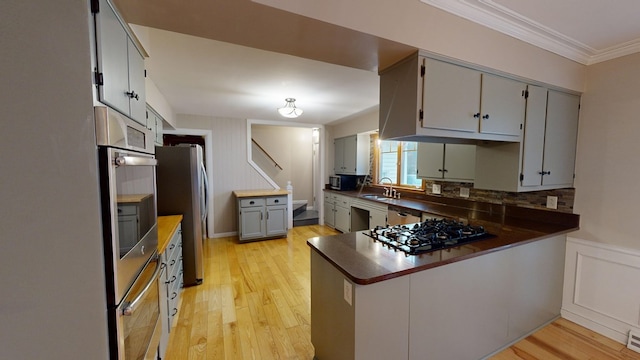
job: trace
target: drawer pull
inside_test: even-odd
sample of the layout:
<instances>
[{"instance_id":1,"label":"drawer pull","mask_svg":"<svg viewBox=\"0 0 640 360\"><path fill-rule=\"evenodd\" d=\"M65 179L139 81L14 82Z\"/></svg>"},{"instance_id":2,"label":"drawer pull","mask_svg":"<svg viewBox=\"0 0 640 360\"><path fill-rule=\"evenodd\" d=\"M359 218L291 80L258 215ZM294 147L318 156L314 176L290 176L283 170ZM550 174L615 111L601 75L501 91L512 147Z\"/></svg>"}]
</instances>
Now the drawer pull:
<instances>
[{"instance_id":1,"label":"drawer pull","mask_svg":"<svg viewBox=\"0 0 640 360\"><path fill-rule=\"evenodd\" d=\"M176 307L175 309L174 307L173 312L171 315L171 316L175 316L176 315L178 311Z\"/></svg>"},{"instance_id":2,"label":"drawer pull","mask_svg":"<svg viewBox=\"0 0 640 360\"><path fill-rule=\"evenodd\" d=\"M177 297L177 293L175 292L173 292L172 295L171 300L175 299Z\"/></svg>"}]
</instances>

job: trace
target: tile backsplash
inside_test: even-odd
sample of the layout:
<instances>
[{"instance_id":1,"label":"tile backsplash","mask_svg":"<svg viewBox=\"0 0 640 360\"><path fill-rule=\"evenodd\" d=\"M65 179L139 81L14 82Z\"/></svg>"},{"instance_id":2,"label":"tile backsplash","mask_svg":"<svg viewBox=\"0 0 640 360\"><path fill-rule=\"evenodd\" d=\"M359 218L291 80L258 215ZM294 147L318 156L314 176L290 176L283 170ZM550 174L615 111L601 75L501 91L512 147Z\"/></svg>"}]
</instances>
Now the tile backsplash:
<instances>
[{"instance_id":1,"label":"tile backsplash","mask_svg":"<svg viewBox=\"0 0 640 360\"><path fill-rule=\"evenodd\" d=\"M498 204L505 204L531 208L550 210L546 206L547 196L557 196L558 199L556 211L568 213L573 213L573 209L575 192L574 188L559 189L519 193L498 191L475 189L471 183L447 182L426 180L426 195L442 196L448 198L462 198L460 195L460 188L469 188L469 194L468 200L479 201ZM441 195L434 195L432 192L432 184L441 184Z\"/></svg>"}]
</instances>

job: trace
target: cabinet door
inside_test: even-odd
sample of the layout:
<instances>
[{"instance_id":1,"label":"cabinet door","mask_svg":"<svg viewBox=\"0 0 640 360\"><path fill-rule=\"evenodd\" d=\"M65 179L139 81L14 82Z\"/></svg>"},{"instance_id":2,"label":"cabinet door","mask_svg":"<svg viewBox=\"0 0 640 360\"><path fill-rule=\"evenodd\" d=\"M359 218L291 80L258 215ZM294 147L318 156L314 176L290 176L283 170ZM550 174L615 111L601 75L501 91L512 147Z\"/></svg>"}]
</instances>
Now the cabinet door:
<instances>
[{"instance_id":1,"label":"cabinet door","mask_svg":"<svg viewBox=\"0 0 640 360\"><path fill-rule=\"evenodd\" d=\"M478 118L473 116L479 112L480 106L481 73L475 70L430 59L425 59L425 69L423 99L423 118L422 127L427 128L443 129L470 132L478 132Z\"/></svg>"},{"instance_id":2,"label":"cabinet door","mask_svg":"<svg viewBox=\"0 0 640 360\"><path fill-rule=\"evenodd\" d=\"M350 232L350 208L339 206L335 206L335 228L340 231L344 233Z\"/></svg>"},{"instance_id":3,"label":"cabinet door","mask_svg":"<svg viewBox=\"0 0 640 360\"><path fill-rule=\"evenodd\" d=\"M325 201L324 206L324 219L325 225L332 227L335 227L335 213L334 204L332 201L330 202Z\"/></svg>"},{"instance_id":4,"label":"cabinet door","mask_svg":"<svg viewBox=\"0 0 640 360\"><path fill-rule=\"evenodd\" d=\"M545 127L547 108L547 88L529 85L528 88L529 95L526 101L526 116L524 130L524 137L522 147L522 156L521 185L524 187L541 185L542 177L541 173L543 168L543 151L545 144Z\"/></svg>"},{"instance_id":5,"label":"cabinet door","mask_svg":"<svg viewBox=\"0 0 640 360\"><path fill-rule=\"evenodd\" d=\"M370 210L369 214L370 216L369 222L369 226L370 228L374 228L377 226L383 226L383 227L387 225L387 211Z\"/></svg>"},{"instance_id":6,"label":"cabinet door","mask_svg":"<svg viewBox=\"0 0 640 360\"><path fill-rule=\"evenodd\" d=\"M287 209L286 205L279 205L275 206L266 206L266 236L282 235L287 233Z\"/></svg>"},{"instance_id":7,"label":"cabinet door","mask_svg":"<svg viewBox=\"0 0 640 360\"><path fill-rule=\"evenodd\" d=\"M343 174L345 169L344 162L345 143L344 138L334 139L334 174Z\"/></svg>"},{"instance_id":8,"label":"cabinet door","mask_svg":"<svg viewBox=\"0 0 640 360\"><path fill-rule=\"evenodd\" d=\"M521 127L524 121L525 109L525 103L524 92L526 89L526 84L514 80L492 75L482 74L482 95L480 129L480 133L519 136L522 134Z\"/></svg>"},{"instance_id":9,"label":"cabinet door","mask_svg":"<svg viewBox=\"0 0 640 360\"><path fill-rule=\"evenodd\" d=\"M350 136L343 139L343 174L356 174L357 166L357 148L358 150L357 141L357 136Z\"/></svg>"},{"instance_id":10,"label":"cabinet door","mask_svg":"<svg viewBox=\"0 0 640 360\"><path fill-rule=\"evenodd\" d=\"M156 129L155 136L155 141L157 145L162 146L163 144L163 121L161 117L160 116L156 116L155 118L156 122L155 129Z\"/></svg>"},{"instance_id":11,"label":"cabinet door","mask_svg":"<svg viewBox=\"0 0 640 360\"><path fill-rule=\"evenodd\" d=\"M156 116L154 112L148 107L147 107L145 112L146 114L146 126L150 131L151 129L152 135L156 136L155 135L156 131Z\"/></svg>"},{"instance_id":12,"label":"cabinet door","mask_svg":"<svg viewBox=\"0 0 640 360\"><path fill-rule=\"evenodd\" d=\"M545 135L544 160L544 170L547 174L543 176L543 185L571 185L573 182L576 148L580 98L575 95L549 90L547 106L547 117Z\"/></svg>"},{"instance_id":13,"label":"cabinet door","mask_svg":"<svg viewBox=\"0 0 640 360\"><path fill-rule=\"evenodd\" d=\"M264 207L250 207L248 208L241 208L240 214L241 230L241 234L240 238L245 239L256 238L265 236L264 215Z\"/></svg>"},{"instance_id":14,"label":"cabinet door","mask_svg":"<svg viewBox=\"0 0 640 360\"><path fill-rule=\"evenodd\" d=\"M118 233L119 248L123 251L127 251L131 249L135 246L139 238L138 215L118 215Z\"/></svg>"},{"instance_id":15,"label":"cabinet door","mask_svg":"<svg viewBox=\"0 0 640 360\"><path fill-rule=\"evenodd\" d=\"M473 181L475 177L475 156L476 146L468 144L444 144L444 167L445 171L444 174L445 179L451 179Z\"/></svg>"},{"instance_id":16,"label":"cabinet door","mask_svg":"<svg viewBox=\"0 0 640 360\"><path fill-rule=\"evenodd\" d=\"M130 117L139 122L143 122L146 121L145 113L146 107L145 87L144 58L137 49L132 40L127 37L128 55L128 91L134 92L136 95L130 99L129 105L130 109ZM146 128L149 128L148 123Z\"/></svg>"},{"instance_id":17,"label":"cabinet door","mask_svg":"<svg viewBox=\"0 0 640 360\"><path fill-rule=\"evenodd\" d=\"M98 63L98 70L103 76L103 85L99 87L99 97L100 101L127 115L130 113L129 104L129 98L126 94L129 89L128 58L128 35L118 19L116 14L106 0L101 0L99 4L99 12L96 17L96 28ZM136 120L144 125L144 117Z\"/></svg>"},{"instance_id":18,"label":"cabinet door","mask_svg":"<svg viewBox=\"0 0 640 360\"><path fill-rule=\"evenodd\" d=\"M444 170L443 164L444 154L444 144L434 143L424 143L420 142L417 146L417 178L431 178L442 179Z\"/></svg>"}]
</instances>

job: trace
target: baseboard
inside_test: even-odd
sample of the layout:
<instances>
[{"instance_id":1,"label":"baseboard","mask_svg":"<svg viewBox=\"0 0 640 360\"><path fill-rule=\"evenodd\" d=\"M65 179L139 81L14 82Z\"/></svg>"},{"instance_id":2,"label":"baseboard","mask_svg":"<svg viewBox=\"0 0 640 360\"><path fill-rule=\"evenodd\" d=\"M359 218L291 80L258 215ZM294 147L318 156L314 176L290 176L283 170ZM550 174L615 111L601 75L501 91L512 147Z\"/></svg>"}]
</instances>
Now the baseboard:
<instances>
[{"instance_id":1,"label":"baseboard","mask_svg":"<svg viewBox=\"0 0 640 360\"><path fill-rule=\"evenodd\" d=\"M560 316L616 341L626 344L630 330L640 330L640 289L637 285L640 278L640 251L607 244L599 243L568 237L565 264L563 300Z\"/></svg>"},{"instance_id":2,"label":"baseboard","mask_svg":"<svg viewBox=\"0 0 640 360\"><path fill-rule=\"evenodd\" d=\"M237 230L232 232L218 233L212 234L214 235L209 238L219 238L226 237L237 236L238 234Z\"/></svg>"}]
</instances>

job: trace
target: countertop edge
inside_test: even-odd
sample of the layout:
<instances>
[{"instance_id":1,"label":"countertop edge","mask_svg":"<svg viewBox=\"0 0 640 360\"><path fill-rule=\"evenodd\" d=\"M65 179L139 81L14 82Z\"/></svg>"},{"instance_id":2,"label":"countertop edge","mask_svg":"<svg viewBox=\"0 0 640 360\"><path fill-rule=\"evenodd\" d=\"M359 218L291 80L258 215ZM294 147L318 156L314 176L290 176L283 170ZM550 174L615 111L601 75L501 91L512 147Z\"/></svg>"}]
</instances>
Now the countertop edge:
<instances>
[{"instance_id":1,"label":"countertop edge","mask_svg":"<svg viewBox=\"0 0 640 360\"><path fill-rule=\"evenodd\" d=\"M177 229L183 219L183 215L169 215L167 216L158 216L157 220L158 224L158 254L162 254L165 250L173 235Z\"/></svg>"},{"instance_id":2,"label":"countertop edge","mask_svg":"<svg viewBox=\"0 0 640 360\"><path fill-rule=\"evenodd\" d=\"M546 239L554 236L566 234L573 231L578 230L578 226L562 230L533 237L512 243L452 258L438 262L427 264L404 270L391 272L387 274L371 277L359 277L351 273L319 248L312 242L313 238L307 240L307 245L335 267L349 279L356 284L361 285L368 285L387 280L438 267L453 263L470 259L480 256L496 252L513 248L519 246ZM344 236L355 236L355 233L341 234Z\"/></svg>"}]
</instances>

